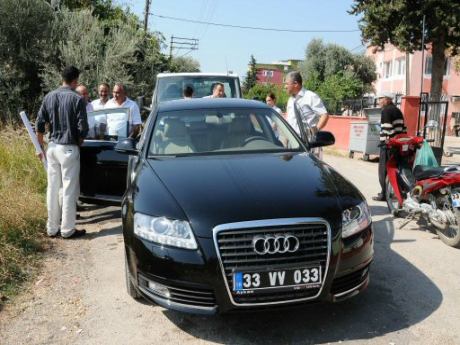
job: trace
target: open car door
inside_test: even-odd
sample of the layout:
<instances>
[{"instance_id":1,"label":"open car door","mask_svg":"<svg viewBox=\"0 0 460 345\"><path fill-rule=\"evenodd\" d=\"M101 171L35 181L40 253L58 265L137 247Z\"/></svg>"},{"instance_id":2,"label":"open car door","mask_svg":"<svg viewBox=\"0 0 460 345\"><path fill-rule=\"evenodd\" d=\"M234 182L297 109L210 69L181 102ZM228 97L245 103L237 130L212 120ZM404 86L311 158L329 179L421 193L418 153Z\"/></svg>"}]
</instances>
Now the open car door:
<instances>
[{"instance_id":1,"label":"open car door","mask_svg":"<svg viewBox=\"0 0 460 345\"><path fill-rule=\"evenodd\" d=\"M82 146L80 152L81 167L80 172L80 200L84 202L96 204L110 204L119 205L126 188L126 176L127 172L128 156L117 152L113 149L120 139L121 140L129 135L130 111L128 108L113 108L100 110L88 113L89 133Z\"/></svg>"}]
</instances>

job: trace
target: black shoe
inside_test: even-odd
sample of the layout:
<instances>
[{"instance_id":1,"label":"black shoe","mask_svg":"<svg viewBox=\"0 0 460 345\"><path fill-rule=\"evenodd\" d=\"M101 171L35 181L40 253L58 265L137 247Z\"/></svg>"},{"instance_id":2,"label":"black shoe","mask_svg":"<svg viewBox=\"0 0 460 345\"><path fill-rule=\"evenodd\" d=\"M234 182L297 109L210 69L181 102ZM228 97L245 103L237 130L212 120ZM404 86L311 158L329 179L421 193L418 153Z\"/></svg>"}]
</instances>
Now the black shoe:
<instances>
[{"instance_id":1,"label":"black shoe","mask_svg":"<svg viewBox=\"0 0 460 345\"><path fill-rule=\"evenodd\" d=\"M382 193L378 193L378 195L371 198L375 201L385 201L386 199L385 200L385 195Z\"/></svg>"},{"instance_id":2,"label":"black shoe","mask_svg":"<svg viewBox=\"0 0 460 345\"><path fill-rule=\"evenodd\" d=\"M86 234L86 230L82 229L83 230L79 230L75 229L75 230L72 235L71 235L67 237L62 237L65 239L76 238L84 236Z\"/></svg>"},{"instance_id":3,"label":"black shoe","mask_svg":"<svg viewBox=\"0 0 460 345\"><path fill-rule=\"evenodd\" d=\"M60 229L56 234L52 235L48 235L48 237L53 238L55 238L61 235Z\"/></svg>"}]
</instances>

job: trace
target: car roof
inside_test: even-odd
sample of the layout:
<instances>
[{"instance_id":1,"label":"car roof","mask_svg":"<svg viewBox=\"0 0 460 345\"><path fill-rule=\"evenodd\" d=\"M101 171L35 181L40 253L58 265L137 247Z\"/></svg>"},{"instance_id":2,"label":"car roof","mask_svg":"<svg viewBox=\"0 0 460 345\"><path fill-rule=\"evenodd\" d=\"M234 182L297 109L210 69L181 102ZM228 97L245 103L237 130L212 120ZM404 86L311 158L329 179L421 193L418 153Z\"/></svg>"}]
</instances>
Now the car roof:
<instances>
[{"instance_id":1,"label":"car roof","mask_svg":"<svg viewBox=\"0 0 460 345\"><path fill-rule=\"evenodd\" d=\"M191 72L187 73L185 72L183 73L161 73L157 74L157 78L161 78L173 76L191 76L195 77L199 76L210 77L218 76L219 77L230 77L234 78L239 76L235 74L223 73L211 73L195 72Z\"/></svg>"},{"instance_id":2,"label":"car roof","mask_svg":"<svg viewBox=\"0 0 460 345\"><path fill-rule=\"evenodd\" d=\"M159 104L158 109L159 112L173 111L185 110L214 108L243 108L266 109L272 109L264 103L259 101L236 98L197 98L195 99L185 99L162 102Z\"/></svg>"}]
</instances>

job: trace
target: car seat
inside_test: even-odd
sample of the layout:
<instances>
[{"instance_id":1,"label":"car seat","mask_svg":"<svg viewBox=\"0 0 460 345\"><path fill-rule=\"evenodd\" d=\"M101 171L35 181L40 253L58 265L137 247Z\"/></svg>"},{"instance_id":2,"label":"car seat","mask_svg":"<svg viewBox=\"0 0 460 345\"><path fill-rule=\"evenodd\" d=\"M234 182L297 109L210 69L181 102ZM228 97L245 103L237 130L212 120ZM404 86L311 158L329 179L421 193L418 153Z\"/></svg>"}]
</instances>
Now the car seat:
<instances>
[{"instance_id":1,"label":"car seat","mask_svg":"<svg viewBox=\"0 0 460 345\"><path fill-rule=\"evenodd\" d=\"M178 119L165 119L164 140L164 154L174 154L191 153L196 152L191 141L190 137L187 132L187 129L184 122Z\"/></svg>"}]
</instances>

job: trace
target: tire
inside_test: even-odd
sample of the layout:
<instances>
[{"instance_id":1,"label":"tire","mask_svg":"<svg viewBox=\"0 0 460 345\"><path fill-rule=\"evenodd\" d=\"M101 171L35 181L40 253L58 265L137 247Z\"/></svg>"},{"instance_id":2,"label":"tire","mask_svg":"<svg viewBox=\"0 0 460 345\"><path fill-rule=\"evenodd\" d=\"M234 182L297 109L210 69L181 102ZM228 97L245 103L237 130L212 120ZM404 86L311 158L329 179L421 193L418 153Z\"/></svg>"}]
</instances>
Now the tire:
<instances>
[{"instance_id":1,"label":"tire","mask_svg":"<svg viewBox=\"0 0 460 345\"><path fill-rule=\"evenodd\" d=\"M449 246L453 247L460 248L460 211L457 207L456 209L455 207L454 212L456 218L457 224L449 224L449 226L447 226L445 230L436 229L437 234L441 240L443 242Z\"/></svg>"},{"instance_id":2,"label":"tire","mask_svg":"<svg viewBox=\"0 0 460 345\"><path fill-rule=\"evenodd\" d=\"M394 190L389 180L388 176L386 176L385 183L385 196L388 208L391 214L395 217L400 217L402 211L400 207L397 199L394 193Z\"/></svg>"},{"instance_id":3,"label":"tire","mask_svg":"<svg viewBox=\"0 0 460 345\"><path fill-rule=\"evenodd\" d=\"M128 294L134 299L136 299L136 300L141 298L141 296L140 294L132 282L131 277L129 270L127 258L126 253L125 251L125 281Z\"/></svg>"},{"instance_id":4,"label":"tire","mask_svg":"<svg viewBox=\"0 0 460 345\"><path fill-rule=\"evenodd\" d=\"M353 159L354 155L354 153L355 152L351 151L349 153L349 158Z\"/></svg>"},{"instance_id":5,"label":"tire","mask_svg":"<svg viewBox=\"0 0 460 345\"><path fill-rule=\"evenodd\" d=\"M364 162L365 161L369 161L369 154L364 154L363 157Z\"/></svg>"}]
</instances>

